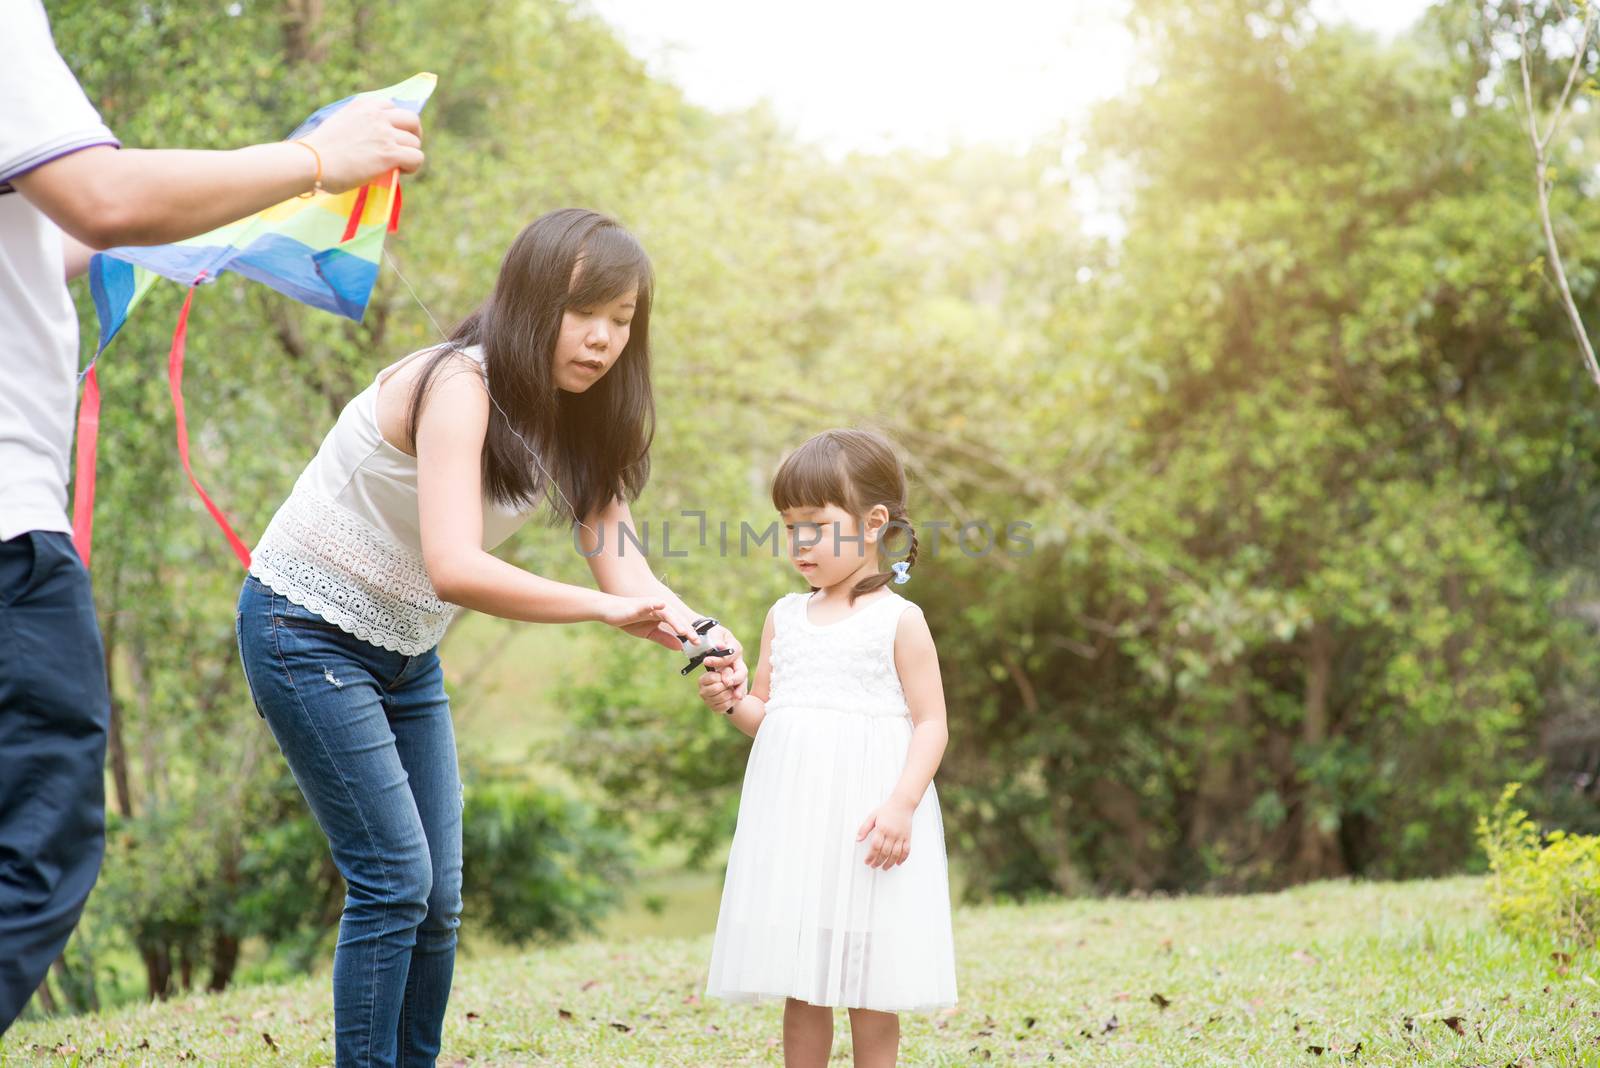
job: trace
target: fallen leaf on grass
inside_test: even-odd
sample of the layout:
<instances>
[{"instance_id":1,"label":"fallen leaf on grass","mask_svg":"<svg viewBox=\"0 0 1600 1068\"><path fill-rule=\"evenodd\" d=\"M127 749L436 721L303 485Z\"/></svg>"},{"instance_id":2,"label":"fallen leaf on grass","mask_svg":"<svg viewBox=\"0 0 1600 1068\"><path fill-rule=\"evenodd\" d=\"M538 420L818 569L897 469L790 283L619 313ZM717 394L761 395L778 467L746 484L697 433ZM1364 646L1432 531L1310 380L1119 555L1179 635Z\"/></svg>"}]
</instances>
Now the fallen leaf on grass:
<instances>
[{"instance_id":1,"label":"fallen leaf on grass","mask_svg":"<svg viewBox=\"0 0 1600 1068\"><path fill-rule=\"evenodd\" d=\"M271 1034L263 1030L262 1037L268 1048L276 1052L279 1049Z\"/></svg>"},{"instance_id":2,"label":"fallen leaf on grass","mask_svg":"<svg viewBox=\"0 0 1600 1068\"><path fill-rule=\"evenodd\" d=\"M590 979L581 984L580 990L587 991L599 985L599 980L594 979Z\"/></svg>"},{"instance_id":3,"label":"fallen leaf on grass","mask_svg":"<svg viewBox=\"0 0 1600 1068\"><path fill-rule=\"evenodd\" d=\"M564 1008L558 1008L558 1017L564 1021L570 1021L574 1019L574 1014Z\"/></svg>"},{"instance_id":4,"label":"fallen leaf on grass","mask_svg":"<svg viewBox=\"0 0 1600 1068\"><path fill-rule=\"evenodd\" d=\"M610 1026L622 1033L627 1034L633 1033L634 1027L623 1022L614 1020L610 1022Z\"/></svg>"},{"instance_id":5,"label":"fallen leaf on grass","mask_svg":"<svg viewBox=\"0 0 1600 1068\"><path fill-rule=\"evenodd\" d=\"M1304 950L1296 949L1290 955L1291 959L1307 964L1316 964L1320 963L1318 958L1314 955Z\"/></svg>"},{"instance_id":6,"label":"fallen leaf on grass","mask_svg":"<svg viewBox=\"0 0 1600 1068\"><path fill-rule=\"evenodd\" d=\"M1114 1013L1106 1022L1101 1033L1108 1034L1116 1030L1119 1026L1119 1022L1117 1017Z\"/></svg>"},{"instance_id":7,"label":"fallen leaf on grass","mask_svg":"<svg viewBox=\"0 0 1600 1068\"><path fill-rule=\"evenodd\" d=\"M1442 1023L1458 1035L1464 1037L1466 1033L1462 1018L1458 1016L1450 1016L1442 1019Z\"/></svg>"},{"instance_id":8,"label":"fallen leaf on grass","mask_svg":"<svg viewBox=\"0 0 1600 1068\"><path fill-rule=\"evenodd\" d=\"M1172 1002L1160 993L1156 992L1151 995L1150 1001L1158 1007L1158 1009L1164 1010L1170 1006Z\"/></svg>"}]
</instances>

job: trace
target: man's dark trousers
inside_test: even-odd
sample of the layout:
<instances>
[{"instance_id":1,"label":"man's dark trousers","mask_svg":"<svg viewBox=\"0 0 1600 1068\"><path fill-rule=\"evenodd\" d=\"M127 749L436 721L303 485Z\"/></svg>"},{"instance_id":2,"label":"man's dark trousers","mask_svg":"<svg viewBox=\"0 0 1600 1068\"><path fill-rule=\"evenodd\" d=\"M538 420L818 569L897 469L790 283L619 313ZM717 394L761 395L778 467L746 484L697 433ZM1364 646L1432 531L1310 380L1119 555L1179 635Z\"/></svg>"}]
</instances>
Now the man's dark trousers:
<instances>
[{"instance_id":1,"label":"man's dark trousers","mask_svg":"<svg viewBox=\"0 0 1600 1068\"><path fill-rule=\"evenodd\" d=\"M104 658L87 572L65 533L33 531L0 543L0 1034L16 1019L69 938L97 876L104 851L104 764L109 708Z\"/></svg>"}]
</instances>

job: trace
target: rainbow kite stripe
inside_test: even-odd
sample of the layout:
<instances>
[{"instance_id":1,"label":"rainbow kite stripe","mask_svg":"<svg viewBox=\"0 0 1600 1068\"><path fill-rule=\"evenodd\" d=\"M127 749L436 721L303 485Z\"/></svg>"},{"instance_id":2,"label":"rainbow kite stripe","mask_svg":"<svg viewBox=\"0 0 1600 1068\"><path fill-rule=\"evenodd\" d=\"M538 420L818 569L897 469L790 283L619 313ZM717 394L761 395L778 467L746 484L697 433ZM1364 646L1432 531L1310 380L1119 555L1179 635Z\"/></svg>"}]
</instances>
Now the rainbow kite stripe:
<instances>
[{"instance_id":1,"label":"rainbow kite stripe","mask_svg":"<svg viewBox=\"0 0 1600 1068\"><path fill-rule=\"evenodd\" d=\"M164 277L188 286L212 282L229 270L266 285L300 302L359 321L365 310L378 273L385 235L398 212L400 189L393 173L378 181L340 194L320 193L308 198L292 198L244 219L190 239L162 246L110 248L92 257L88 278L100 325L98 350L103 351L157 278ZM396 105L419 113L435 87L436 76L421 72L395 86L346 98L318 109L290 135L291 139L306 135L334 111L360 96L388 97Z\"/></svg>"}]
</instances>

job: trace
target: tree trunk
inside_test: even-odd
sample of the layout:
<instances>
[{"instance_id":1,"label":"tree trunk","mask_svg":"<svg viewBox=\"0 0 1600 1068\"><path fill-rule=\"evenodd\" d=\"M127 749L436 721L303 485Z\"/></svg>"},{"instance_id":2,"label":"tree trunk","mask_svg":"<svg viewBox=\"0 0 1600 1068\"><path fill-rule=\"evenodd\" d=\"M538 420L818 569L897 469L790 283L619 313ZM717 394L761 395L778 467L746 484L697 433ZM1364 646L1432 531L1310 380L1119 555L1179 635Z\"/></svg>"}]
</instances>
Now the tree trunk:
<instances>
[{"instance_id":1,"label":"tree trunk","mask_svg":"<svg viewBox=\"0 0 1600 1068\"><path fill-rule=\"evenodd\" d=\"M141 947L141 955L146 969L148 998L153 1001L166 999L172 993L170 988L172 968L170 946L163 945L148 945Z\"/></svg>"},{"instance_id":2,"label":"tree trunk","mask_svg":"<svg viewBox=\"0 0 1600 1068\"><path fill-rule=\"evenodd\" d=\"M1241 817L1249 805L1248 784L1239 773L1238 749L1241 738L1247 737L1253 712L1248 689L1248 668L1243 663L1231 666L1227 686L1233 695L1225 709L1219 711L1203 742L1184 841L1192 856L1207 850L1227 867L1221 885L1232 887L1249 883L1252 873L1243 869L1253 853Z\"/></svg>"},{"instance_id":3,"label":"tree trunk","mask_svg":"<svg viewBox=\"0 0 1600 1068\"><path fill-rule=\"evenodd\" d=\"M195 947L190 943L186 941L179 946L179 984L182 991L187 993L193 990L194 954Z\"/></svg>"},{"instance_id":4,"label":"tree trunk","mask_svg":"<svg viewBox=\"0 0 1600 1068\"><path fill-rule=\"evenodd\" d=\"M100 1011L94 961L94 957L84 950L85 972L81 983L75 981L74 986L82 991L83 1004L79 1007L86 1011L95 1012ZM70 974L64 955L57 959L55 966L60 974ZM85 948L80 945L80 950Z\"/></svg>"},{"instance_id":5,"label":"tree trunk","mask_svg":"<svg viewBox=\"0 0 1600 1068\"><path fill-rule=\"evenodd\" d=\"M54 1015L58 1010L58 1006L50 987L48 973L47 973L36 989L35 994L42 1010L48 1015Z\"/></svg>"},{"instance_id":6,"label":"tree trunk","mask_svg":"<svg viewBox=\"0 0 1600 1068\"><path fill-rule=\"evenodd\" d=\"M230 983L238 961L240 945L238 939L233 935L219 932L214 936L209 971L208 990L213 993L223 991Z\"/></svg>"},{"instance_id":7,"label":"tree trunk","mask_svg":"<svg viewBox=\"0 0 1600 1068\"><path fill-rule=\"evenodd\" d=\"M1297 881L1330 877L1344 873L1345 868L1338 844L1337 828L1325 829L1319 824L1318 813L1329 801L1320 786L1313 783L1304 787L1299 808L1299 831L1297 849L1291 865L1291 875ZM1316 752L1326 743L1330 734L1329 696L1334 650L1332 631L1327 622L1319 620L1313 624L1308 641L1304 717L1302 722L1301 741L1307 751Z\"/></svg>"},{"instance_id":8,"label":"tree trunk","mask_svg":"<svg viewBox=\"0 0 1600 1068\"><path fill-rule=\"evenodd\" d=\"M116 647L116 613L112 612L104 629L104 646L107 689L110 695L110 714L108 728L108 761L112 775L117 811L125 818L132 819L133 811L127 754L122 731L123 706L117 698L114 683L114 658Z\"/></svg>"},{"instance_id":9,"label":"tree trunk","mask_svg":"<svg viewBox=\"0 0 1600 1068\"><path fill-rule=\"evenodd\" d=\"M318 64L326 60L326 46L318 31L323 15L323 0L286 0L284 11L285 53L290 63L305 63Z\"/></svg>"}]
</instances>

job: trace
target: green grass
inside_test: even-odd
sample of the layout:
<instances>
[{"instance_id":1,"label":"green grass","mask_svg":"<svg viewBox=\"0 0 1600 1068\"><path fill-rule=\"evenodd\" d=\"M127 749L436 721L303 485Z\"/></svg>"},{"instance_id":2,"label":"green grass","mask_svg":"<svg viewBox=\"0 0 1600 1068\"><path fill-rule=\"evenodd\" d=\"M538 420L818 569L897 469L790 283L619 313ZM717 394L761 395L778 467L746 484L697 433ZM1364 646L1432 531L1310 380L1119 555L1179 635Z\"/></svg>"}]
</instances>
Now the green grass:
<instances>
[{"instance_id":1,"label":"green grass","mask_svg":"<svg viewBox=\"0 0 1600 1068\"><path fill-rule=\"evenodd\" d=\"M1323 883L1273 895L1134 901L1067 901L957 911L959 1007L949 1013L905 1016L902 1063L909 1065L1037 1064L1157 1066L1190 1065L1600 1065L1600 953L1584 953L1566 967L1545 948L1513 940L1491 926L1478 879L1398 884ZM701 1001L709 937L590 942L517 954L471 957L459 965L440 1065L648 1065L717 1066L781 1064L779 1010ZM325 976L290 985L247 989L89 1017L20 1022L0 1049L0 1064L289 1065L330 1063L330 1000ZM848 1026L840 1013L834 1060L848 1063Z\"/></svg>"}]
</instances>

